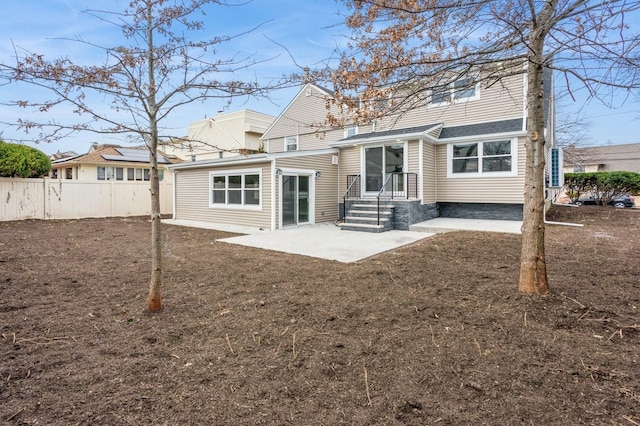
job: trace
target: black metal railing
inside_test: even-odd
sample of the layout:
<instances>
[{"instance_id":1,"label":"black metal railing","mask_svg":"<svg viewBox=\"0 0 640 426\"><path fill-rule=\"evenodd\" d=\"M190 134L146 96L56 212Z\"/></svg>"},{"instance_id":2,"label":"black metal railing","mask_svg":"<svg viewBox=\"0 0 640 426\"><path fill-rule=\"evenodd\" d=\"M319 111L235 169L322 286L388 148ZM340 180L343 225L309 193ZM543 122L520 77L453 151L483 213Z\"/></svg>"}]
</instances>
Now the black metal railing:
<instances>
[{"instance_id":1,"label":"black metal railing","mask_svg":"<svg viewBox=\"0 0 640 426\"><path fill-rule=\"evenodd\" d=\"M377 195L377 224L380 225L380 199L383 198L395 199L404 198L408 199L413 198L418 198L418 176L416 173L394 172L389 174L388 174L384 182Z\"/></svg>"},{"instance_id":2,"label":"black metal railing","mask_svg":"<svg viewBox=\"0 0 640 426\"><path fill-rule=\"evenodd\" d=\"M356 175L347 175L347 189L343 195L343 213L342 220L346 222L347 212L347 198L351 199L355 198L357 199L361 197L361 175L360 174Z\"/></svg>"},{"instance_id":3,"label":"black metal railing","mask_svg":"<svg viewBox=\"0 0 640 426\"><path fill-rule=\"evenodd\" d=\"M392 199L397 199L404 198L402 199L418 198L418 176L416 173L396 172L388 174L383 184L379 190L377 196Z\"/></svg>"},{"instance_id":4,"label":"black metal railing","mask_svg":"<svg viewBox=\"0 0 640 426\"><path fill-rule=\"evenodd\" d=\"M405 199L418 198L418 176L416 173L394 172L387 175L384 182L376 195L377 201L377 223L380 224L380 198L391 199ZM347 189L343 195L343 214L341 219L345 222L348 214L348 210L347 200L360 199L362 195L361 186L361 174L356 175L347 175Z\"/></svg>"}]
</instances>

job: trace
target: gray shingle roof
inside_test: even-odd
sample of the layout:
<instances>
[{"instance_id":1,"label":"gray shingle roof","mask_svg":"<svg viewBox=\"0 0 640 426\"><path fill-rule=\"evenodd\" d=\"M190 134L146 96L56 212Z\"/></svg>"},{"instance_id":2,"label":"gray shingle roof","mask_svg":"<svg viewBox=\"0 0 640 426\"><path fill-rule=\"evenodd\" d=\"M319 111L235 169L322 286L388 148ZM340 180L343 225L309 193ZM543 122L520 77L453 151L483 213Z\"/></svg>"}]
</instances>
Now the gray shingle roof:
<instances>
[{"instance_id":1,"label":"gray shingle roof","mask_svg":"<svg viewBox=\"0 0 640 426\"><path fill-rule=\"evenodd\" d=\"M334 91L327 88L314 83L314 85L318 88L322 90L331 96L334 96L335 92Z\"/></svg>"},{"instance_id":2,"label":"gray shingle roof","mask_svg":"<svg viewBox=\"0 0 640 426\"><path fill-rule=\"evenodd\" d=\"M523 121L520 117L516 119L513 119L491 122L466 125L450 127L444 127L438 139L446 139L482 135L515 132L523 130Z\"/></svg>"},{"instance_id":3,"label":"gray shingle roof","mask_svg":"<svg viewBox=\"0 0 640 426\"><path fill-rule=\"evenodd\" d=\"M463 137L487 135L492 134L506 133L522 131L523 120L519 118L492 122L449 127L442 128L438 138L440 140ZM354 135L337 141L342 144L352 141L362 140L375 137L377 139L386 137L390 138L397 137L401 137L405 135L421 133L434 128L440 123L434 123L426 125L361 134Z\"/></svg>"},{"instance_id":4,"label":"gray shingle roof","mask_svg":"<svg viewBox=\"0 0 640 426\"><path fill-rule=\"evenodd\" d=\"M363 134L357 134L340 140L340 142L347 142L353 140L365 139L365 138L374 136L377 137L391 137L423 132L438 125L436 122L435 124L431 124L422 126L417 126L408 128L396 129L384 131L374 132Z\"/></svg>"}]
</instances>

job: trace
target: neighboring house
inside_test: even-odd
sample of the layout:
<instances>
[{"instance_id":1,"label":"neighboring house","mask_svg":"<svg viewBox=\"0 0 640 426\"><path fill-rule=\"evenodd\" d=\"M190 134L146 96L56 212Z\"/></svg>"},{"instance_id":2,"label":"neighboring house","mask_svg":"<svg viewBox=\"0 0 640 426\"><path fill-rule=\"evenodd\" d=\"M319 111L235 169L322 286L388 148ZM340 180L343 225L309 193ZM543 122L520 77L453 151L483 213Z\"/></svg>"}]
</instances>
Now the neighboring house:
<instances>
[{"instance_id":1,"label":"neighboring house","mask_svg":"<svg viewBox=\"0 0 640 426\"><path fill-rule=\"evenodd\" d=\"M117 145L100 145L93 143L88 153L53 161L51 176L58 179L70 179L86 181L148 181L150 177L149 150L145 147L124 147ZM182 160L159 153L158 158L158 167L161 180L172 182L172 174L167 172L167 166Z\"/></svg>"},{"instance_id":2,"label":"neighboring house","mask_svg":"<svg viewBox=\"0 0 640 426\"><path fill-rule=\"evenodd\" d=\"M190 124L186 138L172 140L161 144L161 150L168 155L174 155L185 161L205 160L238 156L264 152L263 144L260 138L264 132L276 117L249 110L242 110L229 113L222 113L210 118L197 121Z\"/></svg>"},{"instance_id":3,"label":"neighboring house","mask_svg":"<svg viewBox=\"0 0 640 426\"><path fill-rule=\"evenodd\" d=\"M421 106L401 116L375 120L368 125L333 128L325 124L332 91L307 83L263 134L266 153L243 157L185 163L169 166L175 173L174 219L222 223L274 230L295 225L345 219L344 229L379 231L389 229L408 229L411 224L439 216L469 218L521 220L522 216L525 166L526 112L526 78L514 76L496 85L466 84L464 89L436 93ZM553 120L548 120L547 145L553 144ZM547 112L552 118L553 105L547 104ZM383 209L377 209L379 198Z\"/></svg>"},{"instance_id":4,"label":"neighboring house","mask_svg":"<svg viewBox=\"0 0 640 426\"><path fill-rule=\"evenodd\" d=\"M640 143L627 144L599 146L579 148L574 145L571 145L563 150L564 158L564 173L571 173L592 172L603 171L623 171L640 172Z\"/></svg>"},{"instance_id":5,"label":"neighboring house","mask_svg":"<svg viewBox=\"0 0 640 426\"><path fill-rule=\"evenodd\" d=\"M64 159L65 159L78 156L78 154L74 151L68 151L62 152L58 150L57 152L51 155L50 156L50 160L53 161Z\"/></svg>"}]
</instances>

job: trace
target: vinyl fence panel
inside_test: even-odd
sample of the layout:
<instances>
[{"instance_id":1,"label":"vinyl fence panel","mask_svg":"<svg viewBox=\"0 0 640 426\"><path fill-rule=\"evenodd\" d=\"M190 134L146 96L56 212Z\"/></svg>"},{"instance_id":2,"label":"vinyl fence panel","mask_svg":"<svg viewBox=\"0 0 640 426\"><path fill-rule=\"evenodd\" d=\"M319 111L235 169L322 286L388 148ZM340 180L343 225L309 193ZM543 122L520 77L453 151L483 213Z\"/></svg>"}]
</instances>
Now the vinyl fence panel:
<instances>
[{"instance_id":1,"label":"vinyl fence panel","mask_svg":"<svg viewBox=\"0 0 640 426\"><path fill-rule=\"evenodd\" d=\"M30 179L0 178L0 221L31 219L69 219L94 217L139 216L150 215L151 209L149 182L121 182L113 181L103 182L49 179ZM173 184L161 182L160 186L161 214L170 214L173 210Z\"/></svg>"}]
</instances>

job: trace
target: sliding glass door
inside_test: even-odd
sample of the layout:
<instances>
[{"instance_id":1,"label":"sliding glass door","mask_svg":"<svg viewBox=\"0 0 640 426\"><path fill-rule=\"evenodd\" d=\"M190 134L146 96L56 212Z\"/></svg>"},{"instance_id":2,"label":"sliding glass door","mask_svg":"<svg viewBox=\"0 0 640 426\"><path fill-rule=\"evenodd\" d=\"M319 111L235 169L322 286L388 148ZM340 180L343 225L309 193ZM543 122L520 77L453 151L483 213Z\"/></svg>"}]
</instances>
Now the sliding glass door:
<instances>
[{"instance_id":1,"label":"sliding glass door","mask_svg":"<svg viewBox=\"0 0 640 426\"><path fill-rule=\"evenodd\" d=\"M296 225L310 222L310 176L286 175L282 175L282 225L287 226Z\"/></svg>"}]
</instances>

